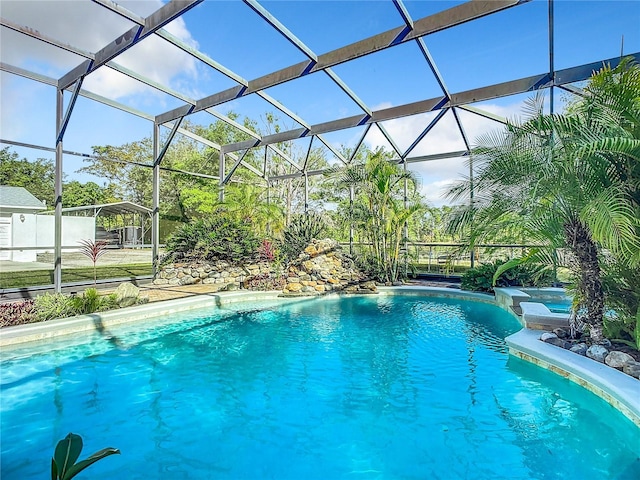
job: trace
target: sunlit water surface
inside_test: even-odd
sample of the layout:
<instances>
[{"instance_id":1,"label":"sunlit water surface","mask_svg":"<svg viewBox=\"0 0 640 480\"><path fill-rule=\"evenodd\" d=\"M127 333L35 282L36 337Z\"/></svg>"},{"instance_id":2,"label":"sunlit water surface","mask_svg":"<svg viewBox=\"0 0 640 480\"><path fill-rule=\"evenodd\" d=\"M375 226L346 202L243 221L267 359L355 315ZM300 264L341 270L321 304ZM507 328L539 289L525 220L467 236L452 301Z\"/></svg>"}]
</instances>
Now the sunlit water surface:
<instances>
[{"instance_id":1,"label":"sunlit water surface","mask_svg":"<svg viewBox=\"0 0 640 480\"><path fill-rule=\"evenodd\" d=\"M488 304L414 296L372 296L314 299L278 307L268 302L257 305L177 314L153 322L111 329L111 340L96 333L89 343L52 344L1 352L1 479L47 479L54 445L70 431L82 435L85 443L84 457L105 446L118 447L123 454L99 461L81 476L94 479L462 479L640 479L640 431L622 415L600 399L556 375L508 356L503 338L519 329L518 323L504 311Z\"/></svg>"}]
</instances>

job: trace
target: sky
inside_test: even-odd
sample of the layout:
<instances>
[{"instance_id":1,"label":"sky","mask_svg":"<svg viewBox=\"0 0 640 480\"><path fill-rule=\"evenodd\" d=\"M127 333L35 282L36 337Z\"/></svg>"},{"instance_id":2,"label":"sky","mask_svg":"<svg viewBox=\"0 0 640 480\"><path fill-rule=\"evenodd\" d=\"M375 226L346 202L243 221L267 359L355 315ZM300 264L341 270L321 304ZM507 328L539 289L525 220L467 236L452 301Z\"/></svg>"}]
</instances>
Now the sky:
<instances>
[{"instance_id":1,"label":"sky","mask_svg":"<svg viewBox=\"0 0 640 480\"><path fill-rule=\"evenodd\" d=\"M545 0L535 0L502 12L423 37L449 91L453 93L549 71L547 19L549 6ZM239 0L207 0L164 28L171 34L248 81L306 59L305 55ZM555 0L554 66L559 69L619 56L640 51L640 0L610 1ZM361 1L278 1L261 1L261 5L317 55L404 24L391 0ZM370 109L375 110L441 96L441 89L414 41L336 66L332 69ZM93 53L132 27L131 23L87 0L0 0L0 15L10 22L31 27L44 35ZM235 82L160 38L151 36L118 57L115 61L196 100L235 86ZM0 139L55 147L55 88L2 71L0 75ZM151 136L153 123L81 97L76 103L64 140L64 149L89 154L96 145L119 145ZM264 91L311 125L362 113L359 107L336 86L326 73L320 72ZM4 26L0 28L0 61L57 79L83 61L82 57L33 40ZM83 88L154 116L185 103L103 66L85 78ZM469 170L462 159L450 159L410 165L420 175L422 192L434 206L449 202L441 196L451 182ZM464 149L464 143L452 115L448 113L411 153L416 156ZM266 112L277 111L284 129L300 126L258 96L246 96L215 108L221 114L232 112L255 119L260 127ZM429 113L385 122L384 127L405 150L436 114ZM510 119L518 115L528 94L478 103L482 109ZM404 2L413 21L463 2L421 0ZM499 128L499 124L464 111L459 116L471 143L483 132ZM143 17L163 6L160 0L130 0L117 3ZM325 135L335 147L356 145L364 127ZM83 164L81 158L65 155L64 170L68 178L90 179L75 173ZM12 147L22 158L54 158L52 153ZM387 141L374 127L365 140L370 147L387 146ZM213 116L200 112L189 120L206 125L216 120ZM307 139L295 142L303 151L309 143Z\"/></svg>"}]
</instances>

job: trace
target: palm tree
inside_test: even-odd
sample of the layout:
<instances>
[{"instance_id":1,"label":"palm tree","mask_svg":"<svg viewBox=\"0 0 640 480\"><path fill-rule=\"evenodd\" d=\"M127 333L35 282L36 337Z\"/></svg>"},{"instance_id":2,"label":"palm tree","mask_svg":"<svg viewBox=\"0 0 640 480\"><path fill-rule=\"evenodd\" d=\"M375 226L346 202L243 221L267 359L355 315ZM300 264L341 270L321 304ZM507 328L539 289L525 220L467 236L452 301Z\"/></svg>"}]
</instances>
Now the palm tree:
<instances>
[{"instance_id":1,"label":"palm tree","mask_svg":"<svg viewBox=\"0 0 640 480\"><path fill-rule=\"evenodd\" d=\"M398 164L390 162L388 156L381 149L369 154L365 163L347 165L332 172L338 186L347 189L353 188L356 194L351 211L350 219L359 231L362 239L371 244L370 260L372 269L383 281L392 282L398 279L400 272L400 254L405 225L414 215L425 208L414 195L405 207L404 194L404 184L415 191L417 180L413 173L403 170Z\"/></svg>"},{"instance_id":2,"label":"palm tree","mask_svg":"<svg viewBox=\"0 0 640 480\"><path fill-rule=\"evenodd\" d=\"M601 254L606 253L623 259L630 265L640 262L640 252L638 204L634 197L637 193L640 144L638 137L640 114L640 88L638 66L625 61L616 69L605 68L593 77L583 99L575 103L563 114L544 114L542 96L528 102L525 121L510 121L504 130L481 137L473 153L474 163L477 167L473 180L462 181L449 192L453 199L469 198L473 191L473 203L456 218L454 228L472 224L474 232L471 242L514 222L519 223L531 239L540 241L549 247L530 252L529 259L555 264L553 253L558 247L568 252L569 267L573 270L579 319L589 325L592 341L601 342L605 301L601 275ZM624 84L617 88L601 88L605 78Z\"/></svg>"},{"instance_id":3,"label":"palm tree","mask_svg":"<svg viewBox=\"0 0 640 480\"><path fill-rule=\"evenodd\" d=\"M218 203L217 208L225 211L236 219L251 222L261 235L268 235L282 230L283 226L283 213L281 208L276 204L266 200L266 189L251 184L228 185L224 202Z\"/></svg>"}]
</instances>

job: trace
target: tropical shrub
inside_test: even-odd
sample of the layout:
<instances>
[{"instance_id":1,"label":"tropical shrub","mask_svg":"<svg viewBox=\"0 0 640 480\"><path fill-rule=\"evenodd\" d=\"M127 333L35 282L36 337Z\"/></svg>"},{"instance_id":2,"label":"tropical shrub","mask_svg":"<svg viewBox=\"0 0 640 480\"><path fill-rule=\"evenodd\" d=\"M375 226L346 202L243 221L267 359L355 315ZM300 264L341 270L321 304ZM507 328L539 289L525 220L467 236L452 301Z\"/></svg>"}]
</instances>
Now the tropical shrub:
<instances>
[{"instance_id":1,"label":"tropical shrub","mask_svg":"<svg viewBox=\"0 0 640 480\"><path fill-rule=\"evenodd\" d=\"M529 264L521 264L503 272L497 279L494 286L494 277L498 269L507 262L498 260L492 263L487 263L468 270L461 276L461 288L466 290L488 292L493 292L493 287L528 286L534 286L538 287L549 286L553 284L554 278L552 271Z\"/></svg>"},{"instance_id":2,"label":"tropical shrub","mask_svg":"<svg viewBox=\"0 0 640 480\"><path fill-rule=\"evenodd\" d=\"M312 239L320 239L326 230L326 223L324 217L320 214L312 212L294 215L290 223L286 228L283 235L283 240L281 249L286 259L290 260L294 259L308 246Z\"/></svg>"},{"instance_id":3,"label":"tropical shrub","mask_svg":"<svg viewBox=\"0 0 640 480\"><path fill-rule=\"evenodd\" d=\"M640 268L630 268L619 262L605 262L603 281L607 308L615 311L615 315L607 315L604 319L604 332L606 337L625 343L640 350Z\"/></svg>"},{"instance_id":4,"label":"tropical shrub","mask_svg":"<svg viewBox=\"0 0 640 480\"><path fill-rule=\"evenodd\" d=\"M71 302L75 315L89 314L101 310L102 304L102 298L95 288L87 288L83 294L71 297Z\"/></svg>"},{"instance_id":5,"label":"tropical shrub","mask_svg":"<svg viewBox=\"0 0 640 480\"><path fill-rule=\"evenodd\" d=\"M4 304L0 304L0 327L12 326L73 316L120 308L114 293L101 296L95 288L89 288L79 295L72 296L60 293L56 294L46 294L36 297L36 299Z\"/></svg>"},{"instance_id":6,"label":"tropical shrub","mask_svg":"<svg viewBox=\"0 0 640 480\"><path fill-rule=\"evenodd\" d=\"M0 304L0 327L19 325L29 323L36 321L35 310L35 302L32 300L25 300L11 303Z\"/></svg>"},{"instance_id":7,"label":"tropical shrub","mask_svg":"<svg viewBox=\"0 0 640 480\"><path fill-rule=\"evenodd\" d=\"M35 316L37 321L44 321L59 318L74 316L76 313L74 302L71 296L60 293L46 293L35 298Z\"/></svg>"},{"instance_id":8,"label":"tropical shrub","mask_svg":"<svg viewBox=\"0 0 640 480\"><path fill-rule=\"evenodd\" d=\"M178 228L167 241L166 247L167 255L163 261L167 262L183 260L225 260L236 262L250 259L256 257L260 241L249 223L223 215L208 219L196 221Z\"/></svg>"},{"instance_id":9,"label":"tropical shrub","mask_svg":"<svg viewBox=\"0 0 640 480\"><path fill-rule=\"evenodd\" d=\"M69 480L96 462L108 456L115 454L120 454L120 450L110 447L106 448L94 453L86 459L76 463L81 453L83 446L82 438L78 435L70 433L64 439L59 441L56 447L52 458L51 475L51 480Z\"/></svg>"},{"instance_id":10,"label":"tropical shrub","mask_svg":"<svg viewBox=\"0 0 640 480\"><path fill-rule=\"evenodd\" d=\"M474 177L459 183L450 192L451 199L468 204L453 221L458 231L471 231L471 245L516 222L532 242L541 246L529 253L527 260L557 266L555 252L563 248L567 253L565 266L572 270L576 319L588 325L591 338L595 343L603 340L603 326L606 309L602 259L605 252L631 267L640 265L640 131L637 120L640 116L640 66L624 58L616 68L605 66L594 75L581 96L562 114L544 114L544 98L539 97L529 102L529 111L525 121L510 121L502 131L485 135L479 139L480 146L473 150Z\"/></svg>"}]
</instances>

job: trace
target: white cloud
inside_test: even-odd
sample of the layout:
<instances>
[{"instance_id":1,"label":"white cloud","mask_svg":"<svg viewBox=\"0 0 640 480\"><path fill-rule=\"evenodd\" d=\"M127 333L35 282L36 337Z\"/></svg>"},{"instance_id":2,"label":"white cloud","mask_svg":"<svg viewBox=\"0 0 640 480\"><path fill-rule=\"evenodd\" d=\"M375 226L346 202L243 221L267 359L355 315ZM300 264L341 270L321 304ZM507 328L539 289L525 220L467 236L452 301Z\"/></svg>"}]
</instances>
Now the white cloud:
<instances>
[{"instance_id":1,"label":"white cloud","mask_svg":"<svg viewBox=\"0 0 640 480\"><path fill-rule=\"evenodd\" d=\"M56 2L24 0L20 1L4 0L2 4L2 15L14 23L27 26L51 38L94 53L134 26L132 23L90 2ZM197 60L156 36L150 36L117 58L116 62L162 84L168 85L186 78L197 79ZM82 62L84 58L42 43L18 33L3 28L1 54L4 62L58 78ZM154 89L108 68L100 68L86 78L82 88L116 100L132 95L144 93L153 94ZM193 38L181 17L166 25L165 29L189 45L197 48L197 43ZM125 8L129 7L141 15L147 15L164 5L160 0L121 2Z\"/></svg>"}]
</instances>

